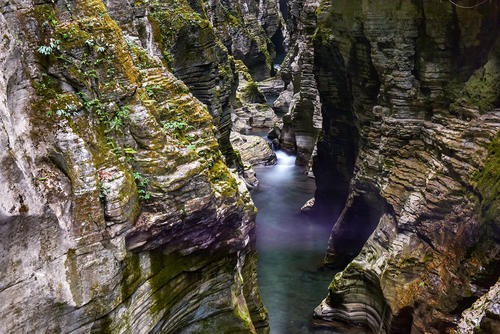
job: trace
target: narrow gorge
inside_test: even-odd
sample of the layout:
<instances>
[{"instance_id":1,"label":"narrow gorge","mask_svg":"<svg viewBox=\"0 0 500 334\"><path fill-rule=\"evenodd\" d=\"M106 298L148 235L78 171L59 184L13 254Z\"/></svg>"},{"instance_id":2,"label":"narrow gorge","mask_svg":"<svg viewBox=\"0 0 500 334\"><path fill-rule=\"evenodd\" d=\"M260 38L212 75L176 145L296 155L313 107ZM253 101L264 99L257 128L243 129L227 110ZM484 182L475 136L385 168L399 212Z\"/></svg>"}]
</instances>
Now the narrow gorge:
<instances>
[{"instance_id":1,"label":"narrow gorge","mask_svg":"<svg viewBox=\"0 0 500 334\"><path fill-rule=\"evenodd\" d=\"M489 0L0 0L0 250L0 333L216 333L293 334L310 333L463 334L500 333L500 1Z\"/></svg>"}]
</instances>

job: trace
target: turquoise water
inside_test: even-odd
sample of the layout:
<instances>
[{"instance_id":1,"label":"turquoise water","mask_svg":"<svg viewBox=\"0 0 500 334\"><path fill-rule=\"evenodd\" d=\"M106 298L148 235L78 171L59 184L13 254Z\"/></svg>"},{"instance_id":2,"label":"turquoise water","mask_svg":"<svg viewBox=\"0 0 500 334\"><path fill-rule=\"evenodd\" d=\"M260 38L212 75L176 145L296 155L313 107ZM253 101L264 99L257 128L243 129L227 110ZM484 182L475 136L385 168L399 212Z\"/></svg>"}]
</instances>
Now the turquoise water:
<instances>
[{"instance_id":1,"label":"turquoise water","mask_svg":"<svg viewBox=\"0 0 500 334\"><path fill-rule=\"evenodd\" d=\"M295 157L282 151L277 151L278 163L274 166L255 168L260 183L259 188L251 195L259 211L257 218L257 247L259 258L258 270L259 278L259 285L263 301L269 313L271 330L272 334L332 333L332 331L318 330L311 329L312 310L327 296L327 289L335 272L321 269L321 261L326 249L331 226L299 214L301 206L312 197L315 189L314 180L303 174L303 169L295 165Z\"/></svg>"}]
</instances>

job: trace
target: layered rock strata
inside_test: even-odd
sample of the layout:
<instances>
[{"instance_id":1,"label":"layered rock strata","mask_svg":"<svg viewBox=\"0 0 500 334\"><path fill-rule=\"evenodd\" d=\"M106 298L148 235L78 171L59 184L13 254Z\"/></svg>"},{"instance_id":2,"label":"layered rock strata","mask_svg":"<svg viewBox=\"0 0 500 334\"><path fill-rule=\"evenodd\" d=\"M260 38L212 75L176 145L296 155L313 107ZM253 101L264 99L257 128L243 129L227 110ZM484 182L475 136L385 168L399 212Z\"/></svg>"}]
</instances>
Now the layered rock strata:
<instances>
[{"instance_id":1,"label":"layered rock strata","mask_svg":"<svg viewBox=\"0 0 500 334\"><path fill-rule=\"evenodd\" d=\"M297 153L296 163L300 165L307 165L310 160L322 126L321 104L314 73L314 55L313 36L316 26L316 8L320 5L318 0L288 1L288 17L287 21L290 38L290 48L281 70L281 76L285 83L287 89L281 94L285 95L278 100L288 100L290 94L289 90L293 90L293 96L288 106L288 113L283 118L284 125L280 142L281 146L286 149Z\"/></svg>"},{"instance_id":2,"label":"layered rock strata","mask_svg":"<svg viewBox=\"0 0 500 334\"><path fill-rule=\"evenodd\" d=\"M273 68L273 61L276 54L274 45L272 39L277 34L282 34L283 19L277 2L274 0L245 1L241 0L234 1L228 0L216 1L210 0L205 2L205 9L217 34L235 59L241 60L248 68L255 80L263 80L271 75Z\"/></svg>"},{"instance_id":3,"label":"layered rock strata","mask_svg":"<svg viewBox=\"0 0 500 334\"><path fill-rule=\"evenodd\" d=\"M488 292L481 297L468 309L464 311L458 325L457 331L459 334L476 333L498 333L500 329L500 284L498 281Z\"/></svg>"},{"instance_id":4,"label":"layered rock strata","mask_svg":"<svg viewBox=\"0 0 500 334\"><path fill-rule=\"evenodd\" d=\"M455 330L462 312L497 282L500 256L499 166L500 92L500 46L498 36L500 6L493 1L475 9L461 9L448 2L324 1L318 13L318 28L315 35L316 72L323 108L323 136L319 142L315 168L318 187L315 204L346 200L345 208L331 215L339 217L331 233L326 263L346 269L336 275L329 289L329 295L315 311L317 324L334 326L337 321L365 326L376 333L443 333Z\"/></svg>"},{"instance_id":5,"label":"layered rock strata","mask_svg":"<svg viewBox=\"0 0 500 334\"><path fill-rule=\"evenodd\" d=\"M202 102L206 104L217 128L217 136L219 144L228 164L235 167L239 164L230 144L229 138L232 125L231 120L231 103L234 98L238 80L233 60L228 51L218 37L203 9L204 4L201 0L193 1L180 1L166 0L150 2L124 1L107 0L107 5L110 11L110 15L118 22L130 46L137 49L140 57L144 57L144 51L163 64L188 86L191 92ZM152 95L151 90L147 93Z\"/></svg>"},{"instance_id":6,"label":"layered rock strata","mask_svg":"<svg viewBox=\"0 0 500 334\"><path fill-rule=\"evenodd\" d=\"M233 130L240 133L245 134L249 132L254 128L271 128L278 120L278 119L271 106L266 103L266 97L260 88L259 83L255 82L249 72L247 67L240 61L235 61L238 73L238 88L236 92L236 97L233 103L233 110L232 114Z\"/></svg>"},{"instance_id":7,"label":"layered rock strata","mask_svg":"<svg viewBox=\"0 0 500 334\"><path fill-rule=\"evenodd\" d=\"M253 166L256 165L271 165L275 164L277 160L276 155L272 150L267 142L264 138L257 136L253 136L243 135L236 132L231 132L231 142L233 146L240 154L243 161Z\"/></svg>"},{"instance_id":8,"label":"layered rock strata","mask_svg":"<svg viewBox=\"0 0 500 334\"><path fill-rule=\"evenodd\" d=\"M0 3L0 25L2 33L0 57L0 141L5 149L0 152L0 187L3 194L0 205L0 332L181 333L205 332L268 333L267 317L256 286L254 239L255 209L244 184L226 166L214 133L214 122L206 106L193 96L186 85L171 74L157 52L160 48L142 40L113 20L103 1L74 1L58 2L4 1ZM135 20L145 12L139 7L130 22L135 28L143 24ZM118 8L110 1L108 5L113 11ZM196 18L195 24L205 25Z\"/></svg>"}]
</instances>

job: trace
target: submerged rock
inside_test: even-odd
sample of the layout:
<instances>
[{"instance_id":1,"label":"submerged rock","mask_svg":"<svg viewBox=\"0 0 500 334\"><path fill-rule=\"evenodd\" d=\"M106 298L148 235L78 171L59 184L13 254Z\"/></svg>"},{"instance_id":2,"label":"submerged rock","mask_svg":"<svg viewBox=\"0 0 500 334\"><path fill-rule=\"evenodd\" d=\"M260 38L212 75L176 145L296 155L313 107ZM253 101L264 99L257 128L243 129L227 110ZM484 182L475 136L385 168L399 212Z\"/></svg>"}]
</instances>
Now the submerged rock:
<instances>
[{"instance_id":1,"label":"submerged rock","mask_svg":"<svg viewBox=\"0 0 500 334\"><path fill-rule=\"evenodd\" d=\"M306 214L311 212L314 206L315 202L315 198L314 197L309 200L302 206L300 210L302 214L303 213Z\"/></svg>"}]
</instances>

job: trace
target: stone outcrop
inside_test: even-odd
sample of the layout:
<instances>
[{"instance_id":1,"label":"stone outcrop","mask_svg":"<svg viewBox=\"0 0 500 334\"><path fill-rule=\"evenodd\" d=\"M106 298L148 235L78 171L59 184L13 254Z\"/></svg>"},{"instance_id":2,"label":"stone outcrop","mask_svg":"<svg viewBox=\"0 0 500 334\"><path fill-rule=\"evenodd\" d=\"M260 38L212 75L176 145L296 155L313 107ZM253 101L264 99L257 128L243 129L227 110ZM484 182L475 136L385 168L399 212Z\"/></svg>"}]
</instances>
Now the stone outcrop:
<instances>
[{"instance_id":1,"label":"stone outcrop","mask_svg":"<svg viewBox=\"0 0 500 334\"><path fill-rule=\"evenodd\" d=\"M497 282L489 291L480 298L468 309L464 311L458 325L457 331L459 334L476 333L491 333L495 334L500 332L500 283Z\"/></svg>"},{"instance_id":2,"label":"stone outcrop","mask_svg":"<svg viewBox=\"0 0 500 334\"><path fill-rule=\"evenodd\" d=\"M321 105L314 71L314 56L315 52L312 39L316 26L316 9L321 1L315 0L288 1L288 29L290 36L289 52L281 68L281 77L285 82L287 89L283 94L287 94L281 99L288 99L288 90L293 89L293 97L288 106L288 114L283 119L284 125L280 142L282 147L297 154L296 163L300 165L307 165L312 156L322 125Z\"/></svg>"},{"instance_id":3,"label":"stone outcrop","mask_svg":"<svg viewBox=\"0 0 500 334\"><path fill-rule=\"evenodd\" d=\"M245 134L249 132L253 128L271 128L278 120L278 119L271 106L266 103L266 97L260 88L258 83L254 81L247 68L241 61L235 61L239 77L239 84L236 94L236 98L233 103L233 110L232 114L233 130Z\"/></svg>"},{"instance_id":4,"label":"stone outcrop","mask_svg":"<svg viewBox=\"0 0 500 334\"><path fill-rule=\"evenodd\" d=\"M293 99L294 94L293 93L293 84L291 83L285 88L287 89L282 90L275 101L273 103L273 108L276 112L277 113L281 114L285 114L289 112L290 110L290 103Z\"/></svg>"},{"instance_id":5,"label":"stone outcrop","mask_svg":"<svg viewBox=\"0 0 500 334\"><path fill-rule=\"evenodd\" d=\"M253 136L243 135L236 132L231 132L231 142L233 146L240 154L243 161L253 166L256 165L271 165L276 163L276 154L272 150L267 142L264 138L257 136Z\"/></svg>"},{"instance_id":6,"label":"stone outcrop","mask_svg":"<svg viewBox=\"0 0 500 334\"><path fill-rule=\"evenodd\" d=\"M314 37L316 75L322 103L323 130L314 164L317 186L315 208L332 207L328 214L337 219L330 238L326 263L345 269L336 275L329 289L329 295L315 311L316 324L334 326L336 322L362 325L377 333L445 333L456 329L460 314L497 282L500 257L499 232L499 167L500 91L497 84L500 77L500 42L498 35L500 8L494 1L473 9L459 9L448 2L429 2L347 1L324 1L318 12L318 27ZM333 205L346 202L344 209Z\"/></svg>"},{"instance_id":7,"label":"stone outcrop","mask_svg":"<svg viewBox=\"0 0 500 334\"><path fill-rule=\"evenodd\" d=\"M166 2L155 3L156 8L144 8L140 1L130 3L74 0L54 2L0 1L1 50L0 55L0 141L3 149L0 153L0 266L0 332L11 333L45 332L120 333L172 333L217 332L268 333L267 316L256 285L256 257L254 246L255 209L243 182L227 168L214 133L214 121L205 105L192 95L189 88L169 71L159 52L169 49L153 40L146 17L154 17L157 10L173 10ZM189 36L206 36L208 45L214 41L206 22L189 12L188 19L193 21L182 29ZM175 62L180 78L189 67ZM208 58L209 69L217 59ZM205 52L218 51L208 46Z\"/></svg>"}]
</instances>

